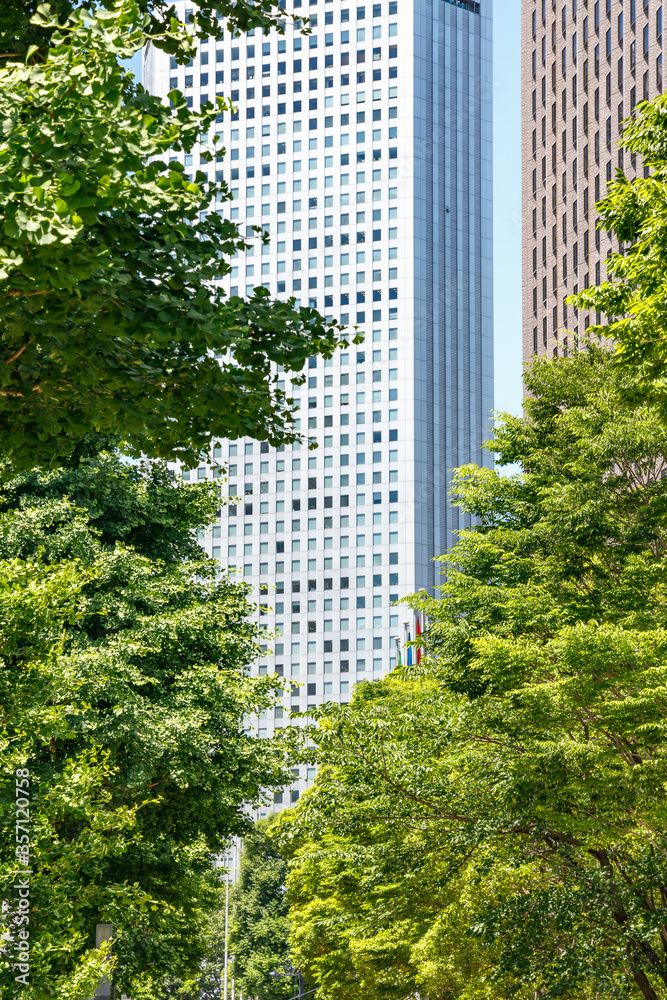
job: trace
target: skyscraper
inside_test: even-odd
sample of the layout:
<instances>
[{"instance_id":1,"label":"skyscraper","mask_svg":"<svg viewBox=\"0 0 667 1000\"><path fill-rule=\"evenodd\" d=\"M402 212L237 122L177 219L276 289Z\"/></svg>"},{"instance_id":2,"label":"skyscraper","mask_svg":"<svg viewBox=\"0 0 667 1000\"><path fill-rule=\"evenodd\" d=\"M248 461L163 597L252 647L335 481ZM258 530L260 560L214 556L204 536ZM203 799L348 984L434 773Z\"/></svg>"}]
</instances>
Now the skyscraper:
<instances>
[{"instance_id":1,"label":"skyscraper","mask_svg":"<svg viewBox=\"0 0 667 1000\"><path fill-rule=\"evenodd\" d=\"M235 259L227 287L242 296L261 283L278 297L290 296L365 332L365 344L342 349L331 361L311 358L303 387L295 387L301 431L319 446L278 449L248 440L219 443L213 453L230 467L225 491L243 501L224 509L201 544L252 583L261 624L281 634L255 666L259 673L277 671L296 685L284 708L257 722L260 735L286 723L292 705L302 710L327 700L346 702L356 681L381 676L395 664L395 636L403 637L407 612L391 602L422 587L431 590L439 579L432 559L446 549L464 520L446 499L452 468L469 461L488 462L480 448L490 425L492 375L491 0L387 0L352 7L346 0L291 0L290 13L310 18L311 35L302 35L289 21L284 35L253 33L202 44L191 66L179 67L162 53L149 48L144 57L144 85L159 96L178 86L194 107L217 92L231 97L238 111L222 115L216 126L227 154L209 168L230 183L235 201L218 206L246 231L260 223L272 240ZM183 477L209 478L213 471L205 464ZM289 798L294 801L310 774L300 773ZM177 0L178 15L188 20L187 5ZM185 165L199 167L197 153Z\"/></svg>"},{"instance_id":2,"label":"skyscraper","mask_svg":"<svg viewBox=\"0 0 667 1000\"><path fill-rule=\"evenodd\" d=\"M572 348L571 332L582 335L591 317L576 314L565 298L606 278L605 260L612 246L609 236L595 229L595 207L620 166L629 178L644 168L620 147L621 122L633 114L638 103L662 93L662 4L656 0L522 0L523 355L525 361L535 353L562 354Z\"/></svg>"}]
</instances>

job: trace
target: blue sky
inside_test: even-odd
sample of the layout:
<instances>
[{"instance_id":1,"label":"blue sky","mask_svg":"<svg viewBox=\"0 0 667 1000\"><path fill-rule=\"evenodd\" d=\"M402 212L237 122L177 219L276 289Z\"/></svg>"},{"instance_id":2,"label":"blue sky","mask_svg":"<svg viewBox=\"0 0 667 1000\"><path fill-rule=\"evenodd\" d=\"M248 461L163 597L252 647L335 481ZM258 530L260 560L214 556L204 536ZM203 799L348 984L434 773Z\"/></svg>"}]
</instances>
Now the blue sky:
<instances>
[{"instance_id":1,"label":"blue sky","mask_svg":"<svg viewBox=\"0 0 667 1000\"><path fill-rule=\"evenodd\" d=\"M494 278L495 364L495 409L520 415L522 398L521 375L521 166L520 129L520 0L498 0L494 4Z\"/></svg>"},{"instance_id":2,"label":"blue sky","mask_svg":"<svg viewBox=\"0 0 667 1000\"><path fill-rule=\"evenodd\" d=\"M502 0L502 12L499 0L494 5L494 262L495 303L494 310L495 334L495 409L517 414L521 412L522 389L521 384L521 185L520 168L521 159L520 140L520 0ZM141 65L138 53L131 63L132 70L140 77Z\"/></svg>"}]
</instances>

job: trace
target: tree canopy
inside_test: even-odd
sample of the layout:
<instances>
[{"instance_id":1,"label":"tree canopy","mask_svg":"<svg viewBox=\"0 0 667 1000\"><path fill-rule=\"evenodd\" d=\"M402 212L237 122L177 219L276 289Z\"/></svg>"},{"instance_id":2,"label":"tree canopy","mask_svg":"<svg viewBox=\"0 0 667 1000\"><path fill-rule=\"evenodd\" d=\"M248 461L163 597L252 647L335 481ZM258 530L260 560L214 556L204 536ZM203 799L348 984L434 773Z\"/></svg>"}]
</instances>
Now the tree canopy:
<instances>
[{"instance_id":1,"label":"tree canopy","mask_svg":"<svg viewBox=\"0 0 667 1000\"><path fill-rule=\"evenodd\" d=\"M97 922L113 923L117 987L134 996L159 997L166 978L196 975L205 948L207 921L219 906L220 878L213 861L232 837L251 829L246 808L285 778L281 753L269 741L256 739L246 729L246 718L274 702L272 677L251 679L246 667L258 653L258 632L250 620L246 584L231 581L197 544L197 530L209 524L220 500L212 483L185 485L172 479L161 464L139 469L84 444L67 467L49 472L34 471L7 481L0 490L0 678L2 782L0 873L4 899L13 900L17 866L14 851L14 768L29 768L32 824L31 929L32 966L27 1000L46 1000L56 994L74 1000L88 998L84 980ZM0 990L13 984L14 971L5 962L0 970Z\"/></svg>"},{"instance_id":2,"label":"tree canopy","mask_svg":"<svg viewBox=\"0 0 667 1000\"><path fill-rule=\"evenodd\" d=\"M230 951L234 957L233 969L237 985L243 994L261 1000L279 1000L294 996L294 979L272 977L271 973L283 974L289 959L288 940L289 933L288 906L286 895L287 864L274 843L267 836L267 821L260 821L255 830L244 838L243 847L237 880L231 898L232 909Z\"/></svg>"},{"instance_id":3,"label":"tree canopy","mask_svg":"<svg viewBox=\"0 0 667 1000\"><path fill-rule=\"evenodd\" d=\"M667 193L667 97L663 95L650 102L640 102L634 115L623 124L623 147L648 169L648 175L629 180L619 168L606 196L596 207L599 227L611 233L618 240L618 250L607 258L606 263L609 279L574 296L569 300L579 309L596 311L600 314L598 324L589 329L614 342L618 360L632 376L625 390L627 400L637 404L648 402L655 406L662 420L667 416L667 287L667 214L664 209Z\"/></svg>"},{"instance_id":4,"label":"tree canopy","mask_svg":"<svg viewBox=\"0 0 667 1000\"><path fill-rule=\"evenodd\" d=\"M291 405L277 384L276 366L298 373L310 354L331 355L340 343L337 326L292 300L276 301L260 286L246 300L225 294L218 280L229 272L229 256L266 236L258 231L242 232L224 215L230 192L201 169L191 174L169 153L191 153L203 135L203 165L222 153L209 130L218 115L231 107L220 97L195 113L176 90L166 105L138 85L122 63L149 43L188 61L198 35L277 24L282 12L269 1L201 4L191 26L180 24L171 8L146 0L110 0L85 8L62 0L53 6L13 3L0 11L0 379L0 429L4 454L15 469L59 464L86 433L121 434L127 452L196 463L215 438L248 436L278 444L296 439Z\"/></svg>"},{"instance_id":5,"label":"tree canopy","mask_svg":"<svg viewBox=\"0 0 667 1000\"><path fill-rule=\"evenodd\" d=\"M359 685L350 706L320 708L318 727L285 734L321 766L313 789L281 823L283 842L291 858L290 887L293 954L327 1000L346 1000L356 995L386 1000L418 990L423 997L471 1000L506 998L663 998L667 985L667 715L665 560L667 556L667 433L654 406L630 408L623 403L632 379L609 352L592 348L569 359L535 360L528 373L525 417L502 419L493 447L502 463L520 462L524 472L510 477L472 466L460 470L456 484L458 503L478 521L442 559L445 576L440 599L417 594L409 602L427 616L426 657L418 667L400 669L380 683Z\"/></svg>"}]
</instances>

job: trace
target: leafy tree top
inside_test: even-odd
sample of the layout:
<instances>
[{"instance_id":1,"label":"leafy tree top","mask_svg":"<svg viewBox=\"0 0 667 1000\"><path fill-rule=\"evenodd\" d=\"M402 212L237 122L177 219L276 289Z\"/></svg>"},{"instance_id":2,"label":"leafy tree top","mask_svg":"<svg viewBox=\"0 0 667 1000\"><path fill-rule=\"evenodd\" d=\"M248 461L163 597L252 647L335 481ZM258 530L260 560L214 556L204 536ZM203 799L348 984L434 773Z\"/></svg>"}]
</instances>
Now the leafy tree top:
<instances>
[{"instance_id":1,"label":"leafy tree top","mask_svg":"<svg viewBox=\"0 0 667 1000\"><path fill-rule=\"evenodd\" d=\"M228 258L249 244L218 206L229 201L229 190L199 170L191 177L168 156L171 150L189 152L227 106L222 99L196 113L187 108L184 96L174 91L169 106L147 93L121 64L148 43L165 48L184 61L192 54L195 28L182 25L157 3L113 0L90 9L38 6L28 24L21 4L0 12L0 33L9 49L0 58L0 422L4 454L16 469L62 462L85 432L120 434L128 451L196 463L215 438L248 436L278 444L296 439L291 403L277 383L276 366L298 373L312 354L331 356L340 344L336 325L293 301L273 301L262 287L245 300L225 295L218 280L229 272ZM238 27L275 23L279 11L266 0L257 5L242 3L201 5L195 30L219 35L223 28L214 11ZM204 162L218 152L214 141L201 152ZM249 239L265 240L259 229Z\"/></svg>"},{"instance_id":2,"label":"leafy tree top","mask_svg":"<svg viewBox=\"0 0 667 1000\"><path fill-rule=\"evenodd\" d=\"M649 175L629 181L620 169L605 198L597 206L599 226L616 237L620 248L606 260L609 280L573 296L569 301L582 310L595 310L602 314L602 322L588 331L609 338L617 344L617 360L626 366L631 378L625 396L635 404L647 402L658 406L662 420L667 414L667 228L665 206L667 195L667 96L661 95L649 103L639 103L635 116L625 123L623 131L623 147L649 169Z\"/></svg>"}]
</instances>

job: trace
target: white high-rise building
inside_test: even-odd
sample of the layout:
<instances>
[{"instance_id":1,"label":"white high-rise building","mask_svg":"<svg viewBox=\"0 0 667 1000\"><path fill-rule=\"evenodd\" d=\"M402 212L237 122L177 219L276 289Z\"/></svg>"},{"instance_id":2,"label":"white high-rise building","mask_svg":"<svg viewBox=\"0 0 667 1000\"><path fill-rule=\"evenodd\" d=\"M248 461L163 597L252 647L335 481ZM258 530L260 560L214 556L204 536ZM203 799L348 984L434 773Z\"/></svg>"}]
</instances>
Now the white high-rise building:
<instances>
[{"instance_id":1,"label":"white high-rise building","mask_svg":"<svg viewBox=\"0 0 667 1000\"><path fill-rule=\"evenodd\" d=\"M288 723L290 710L333 700L347 703L355 681L379 677L395 666L395 636L402 636L408 609L392 605L403 595L438 584L437 557L466 521L447 501L452 468L467 462L489 463L480 446L489 435L492 402L492 0L390 0L352 5L348 0L288 0L288 12L310 18L311 35L303 35L288 22L285 35L253 33L202 44L191 66L179 67L163 53L150 48L144 58L144 85L158 96L178 87L195 106L218 93L231 97L239 112L223 115L216 126L227 152L223 160L200 167L229 181L235 201L218 206L242 227L261 224L272 240L234 259L228 289L243 296L262 283L277 297L294 297L365 331L365 344L342 349L330 362L311 358L305 384L293 393L300 401L300 429L319 445L274 449L253 440L222 441L214 454L229 464L227 491L244 502L226 508L203 542L208 552L235 567L252 586L262 624L282 635L256 667L259 674L276 671L296 684L283 709L256 721L261 735ZM293 801L314 775L302 772L284 799ZM192 3L177 0L178 15L187 20ZM203 465L192 477L209 478L213 472ZM184 165L200 169L196 153Z\"/></svg>"}]
</instances>

